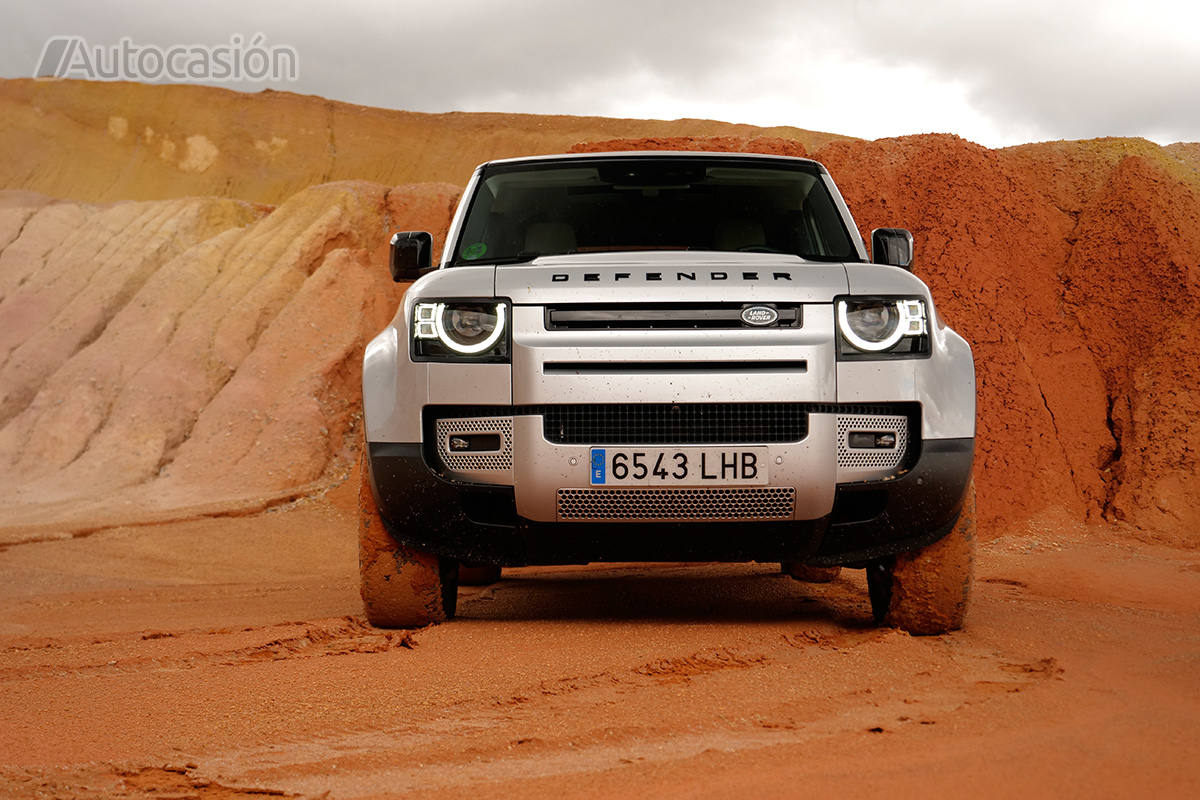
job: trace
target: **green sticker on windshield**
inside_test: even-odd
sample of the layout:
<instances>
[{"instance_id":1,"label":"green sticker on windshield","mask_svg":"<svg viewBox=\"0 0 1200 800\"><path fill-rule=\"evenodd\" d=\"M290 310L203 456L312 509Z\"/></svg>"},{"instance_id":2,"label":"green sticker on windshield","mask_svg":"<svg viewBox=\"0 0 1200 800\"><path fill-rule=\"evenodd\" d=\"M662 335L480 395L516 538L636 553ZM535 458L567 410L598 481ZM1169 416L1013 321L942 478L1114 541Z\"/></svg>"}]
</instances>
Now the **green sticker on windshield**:
<instances>
[{"instance_id":1,"label":"green sticker on windshield","mask_svg":"<svg viewBox=\"0 0 1200 800\"><path fill-rule=\"evenodd\" d=\"M476 242L465 247L462 251L462 257L466 260L474 260L483 256L487 250L487 245L483 242Z\"/></svg>"}]
</instances>

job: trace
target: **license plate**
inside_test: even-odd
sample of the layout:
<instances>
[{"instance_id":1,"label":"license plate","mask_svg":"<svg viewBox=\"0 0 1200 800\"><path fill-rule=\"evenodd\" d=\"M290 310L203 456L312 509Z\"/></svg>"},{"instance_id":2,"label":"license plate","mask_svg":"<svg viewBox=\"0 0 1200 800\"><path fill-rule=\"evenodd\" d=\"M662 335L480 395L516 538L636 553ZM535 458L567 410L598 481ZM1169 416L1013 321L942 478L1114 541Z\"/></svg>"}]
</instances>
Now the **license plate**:
<instances>
[{"instance_id":1,"label":"license plate","mask_svg":"<svg viewBox=\"0 0 1200 800\"><path fill-rule=\"evenodd\" d=\"M590 484L594 486L696 485L763 485L768 483L767 448L713 448L707 447L645 448L608 447L590 449Z\"/></svg>"}]
</instances>

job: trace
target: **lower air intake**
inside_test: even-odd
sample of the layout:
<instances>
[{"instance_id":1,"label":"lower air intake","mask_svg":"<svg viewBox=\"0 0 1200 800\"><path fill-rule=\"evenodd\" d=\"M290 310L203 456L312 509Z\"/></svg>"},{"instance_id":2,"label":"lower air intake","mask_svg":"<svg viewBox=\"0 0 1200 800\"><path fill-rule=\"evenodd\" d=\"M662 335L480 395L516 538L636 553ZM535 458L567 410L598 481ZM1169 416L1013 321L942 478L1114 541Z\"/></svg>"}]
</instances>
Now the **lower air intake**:
<instances>
[{"instance_id":1,"label":"lower air intake","mask_svg":"<svg viewBox=\"0 0 1200 800\"><path fill-rule=\"evenodd\" d=\"M794 514L795 489L790 487L748 487L740 488L609 489L559 489L557 497L558 519L564 520L608 522L633 521L724 521L789 520Z\"/></svg>"}]
</instances>

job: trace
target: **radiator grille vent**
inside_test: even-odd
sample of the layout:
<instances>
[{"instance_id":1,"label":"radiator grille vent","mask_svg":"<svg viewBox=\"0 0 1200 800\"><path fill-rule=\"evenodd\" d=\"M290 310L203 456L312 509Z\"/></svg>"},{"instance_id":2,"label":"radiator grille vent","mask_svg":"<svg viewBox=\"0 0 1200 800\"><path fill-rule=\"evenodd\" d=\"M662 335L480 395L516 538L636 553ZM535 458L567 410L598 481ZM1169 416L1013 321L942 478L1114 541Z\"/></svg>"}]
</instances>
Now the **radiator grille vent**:
<instances>
[{"instance_id":1,"label":"radiator grille vent","mask_svg":"<svg viewBox=\"0 0 1200 800\"><path fill-rule=\"evenodd\" d=\"M754 487L746 488L612 489L558 489L558 519L584 521L698 521L789 520L794 514L795 489L790 487Z\"/></svg>"},{"instance_id":2,"label":"radiator grille vent","mask_svg":"<svg viewBox=\"0 0 1200 800\"><path fill-rule=\"evenodd\" d=\"M614 445L624 444L669 445L797 442L804 439L808 432L809 405L781 403L729 404L638 404L544 406L542 410L546 440L559 444Z\"/></svg>"},{"instance_id":3,"label":"radiator grille vent","mask_svg":"<svg viewBox=\"0 0 1200 800\"><path fill-rule=\"evenodd\" d=\"M689 303L662 305L626 304L615 306L575 305L546 307L545 326L547 330L625 329L633 330L674 329L740 329L756 327L744 321L742 315L744 309L768 307L775 312L776 320L762 327L800 327L802 323L802 306L798 304Z\"/></svg>"}]
</instances>

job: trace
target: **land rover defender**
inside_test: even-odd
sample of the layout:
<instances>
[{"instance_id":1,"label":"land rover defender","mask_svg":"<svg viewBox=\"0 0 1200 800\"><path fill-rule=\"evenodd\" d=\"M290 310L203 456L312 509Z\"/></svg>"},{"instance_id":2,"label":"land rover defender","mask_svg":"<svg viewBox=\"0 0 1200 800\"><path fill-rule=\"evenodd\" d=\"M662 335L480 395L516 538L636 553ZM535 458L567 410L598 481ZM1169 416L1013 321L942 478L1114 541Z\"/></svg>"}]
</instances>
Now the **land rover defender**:
<instances>
[{"instance_id":1,"label":"land rover defender","mask_svg":"<svg viewBox=\"0 0 1200 800\"><path fill-rule=\"evenodd\" d=\"M776 563L798 580L830 580L841 567L864 569L875 620L917 633L939 633L961 627L971 589L975 523L972 469L975 429L975 371L969 344L941 321L927 286L912 273L913 238L905 229L876 229L870 254L828 170L814 160L739 153L623 152L510 159L480 165L466 188L435 266L429 232L399 232L392 238L391 269L396 281L413 280L393 321L366 348L362 373L365 428L360 539L361 588L368 619L377 626L412 627L454 616L458 584L497 581L504 566L615 561L748 561Z\"/></svg>"}]
</instances>

